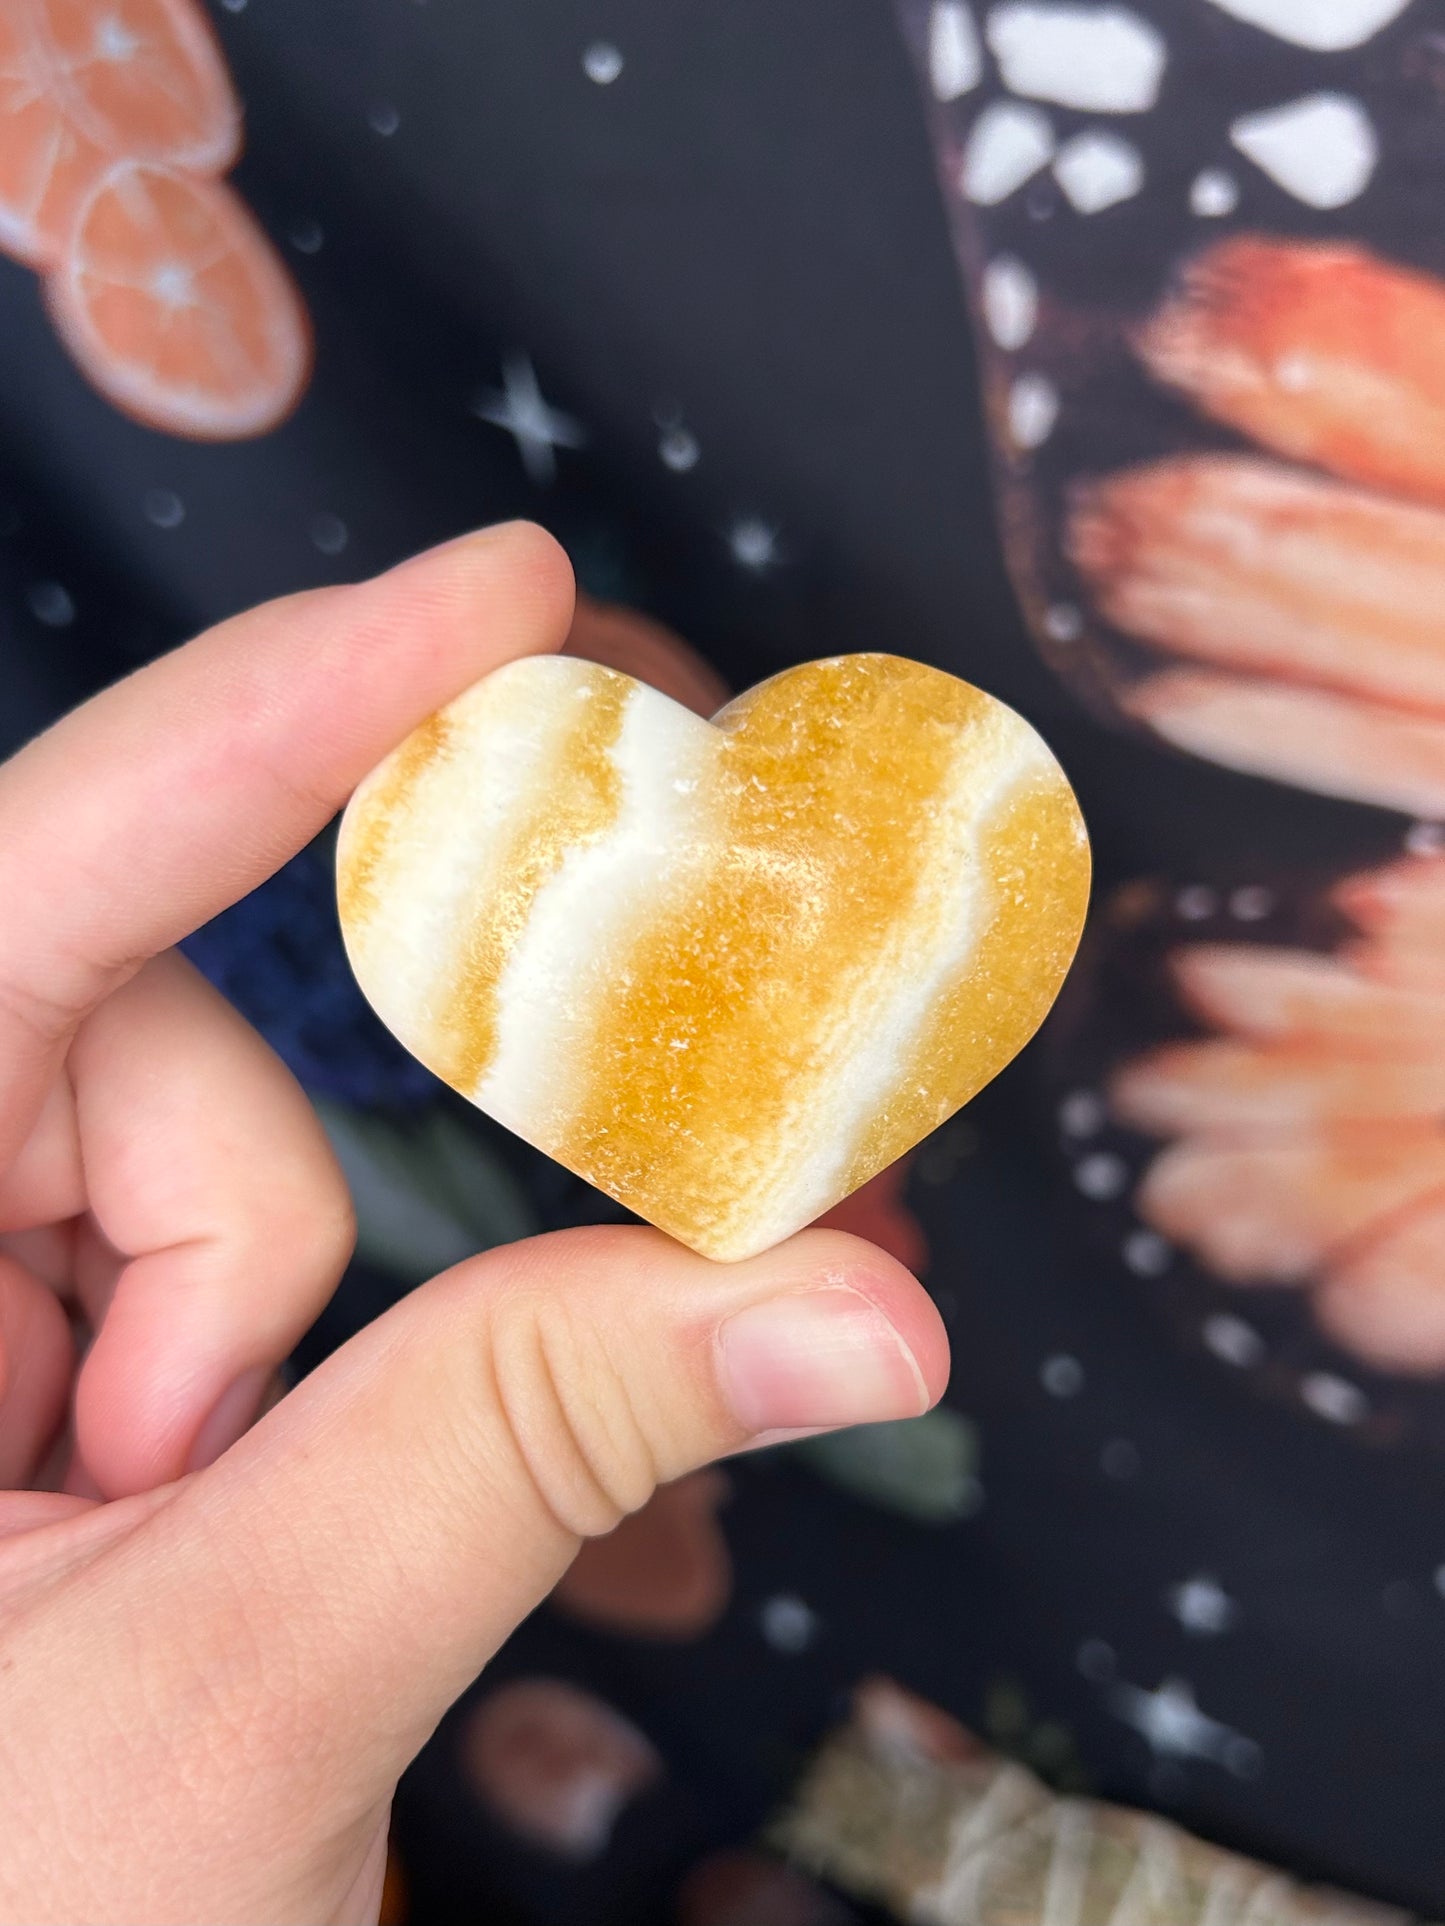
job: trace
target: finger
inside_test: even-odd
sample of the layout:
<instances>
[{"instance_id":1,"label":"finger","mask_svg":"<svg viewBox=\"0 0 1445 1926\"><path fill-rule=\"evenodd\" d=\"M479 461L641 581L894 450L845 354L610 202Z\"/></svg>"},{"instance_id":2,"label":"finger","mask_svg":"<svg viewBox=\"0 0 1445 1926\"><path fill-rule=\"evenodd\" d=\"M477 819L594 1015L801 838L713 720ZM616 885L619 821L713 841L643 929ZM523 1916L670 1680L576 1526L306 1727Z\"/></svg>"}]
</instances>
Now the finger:
<instances>
[{"instance_id":1,"label":"finger","mask_svg":"<svg viewBox=\"0 0 1445 1926\"><path fill-rule=\"evenodd\" d=\"M183 958L172 952L153 960L85 1021L68 1055L91 1215L109 1244L126 1255L108 1305L90 1307L99 1325L77 1382L75 1416L80 1461L101 1492L112 1498L175 1479L193 1462L217 1455L248 1423L274 1370L325 1306L351 1252L353 1225L349 1193L320 1124L296 1081L263 1041Z\"/></svg>"},{"instance_id":2,"label":"finger","mask_svg":"<svg viewBox=\"0 0 1445 1926\"><path fill-rule=\"evenodd\" d=\"M14 1259L0 1255L0 1489L28 1485L64 1419L73 1364L73 1346L65 1314L54 1293Z\"/></svg>"},{"instance_id":3,"label":"finger","mask_svg":"<svg viewBox=\"0 0 1445 1926\"><path fill-rule=\"evenodd\" d=\"M0 769L0 902L7 908L0 964L0 1167L28 1134L45 1084L76 1021L138 966L253 887L319 831L364 774L424 717L487 671L512 657L560 647L573 609L570 571L557 545L539 530L518 524L464 538L357 587L317 592L254 609L147 667L78 710Z\"/></svg>"},{"instance_id":4,"label":"finger","mask_svg":"<svg viewBox=\"0 0 1445 1926\"><path fill-rule=\"evenodd\" d=\"M6 1540L0 1548L0 1613L7 1614L7 1635L17 1630L13 1608L29 1587L52 1587L58 1579L84 1566L127 1537L175 1496L173 1487L108 1504L81 1497L47 1491L0 1493L0 1532ZM101 1676L86 1684L100 1684L107 1666L114 1664L113 1649L92 1623L89 1642Z\"/></svg>"},{"instance_id":5,"label":"finger","mask_svg":"<svg viewBox=\"0 0 1445 1926\"><path fill-rule=\"evenodd\" d=\"M51 1078L28 1134L7 1169L0 1165L0 1234L49 1232L57 1241L68 1244L68 1236L59 1240L56 1230L85 1210L85 1188L71 1085L62 1065ZM48 1272L55 1267L47 1263L43 1268Z\"/></svg>"},{"instance_id":6,"label":"finger","mask_svg":"<svg viewBox=\"0 0 1445 1926\"><path fill-rule=\"evenodd\" d=\"M0 1253L12 1257L52 1290L63 1295L71 1289L78 1224L72 1217L33 1228L0 1234Z\"/></svg>"},{"instance_id":7,"label":"finger","mask_svg":"<svg viewBox=\"0 0 1445 1926\"><path fill-rule=\"evenodd\" d=\"M210 1470L185 1485L130 1549L129 1569L169 1656L175 1692L203 1668L217 1721L244 1720L256 1798L324 1833L369 1810L514 1624L551 1589L584 1535L604 1533L668 1482L764 1433L915 1416L939 1396L946 1372L946 1341L938 1315L916 1281L882 1253L843 1233L810 1231L766 1255L731 1266L713 1265L650 1231L616 1229L558 1234L480 1256L421 1289L344 1347Z\"/></svg>"},{"instance_id":8,"label":"finger","mask_svg":"<svg viewBox=\"0 0 1445 1926\"><path fill-rule=\"evenodd\" d=\"M78 1496L49 1491L17 1489L0 1491L0 1540L33 1533L45 1526L68 1520L94 1509L94 1502Z\"/></svg>"}]
</instances>

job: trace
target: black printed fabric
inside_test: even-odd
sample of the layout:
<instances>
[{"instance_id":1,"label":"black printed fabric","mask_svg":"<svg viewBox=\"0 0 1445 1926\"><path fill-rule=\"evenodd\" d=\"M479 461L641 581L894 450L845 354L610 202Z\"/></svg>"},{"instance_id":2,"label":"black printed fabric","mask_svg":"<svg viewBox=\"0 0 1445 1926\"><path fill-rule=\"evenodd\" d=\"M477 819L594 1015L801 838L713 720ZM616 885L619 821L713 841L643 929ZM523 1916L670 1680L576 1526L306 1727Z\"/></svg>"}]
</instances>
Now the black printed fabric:
<instances>
[{"instance_id":1,"label":"black printed fabric","mask_svg":"<svg viewBox=\"0 0 1445 1926\"><path fill-rule=\"evenodd\" d=\"M1060 1788L1145 1807L1291 1871L1425 1912L1445 1910L1438 1788L1445 1695L1445 1136L1445 658L1434 635L1445 586L1445 216L1445 18L1432 0L903 0L738 0L726 9L444 0L223 0L207 12L245 120L237 155L215 95L213 144L162 183L116 149L138 230L166 235L190 208L238 264L226 324L256 345L237 376L166 381L128 367L92 290L101 185L54 180L0 211L0 728L7 751L89 691L204 625L268 596L363 575L470 525L526 513L559 534L586 590L672 624L735 686L826 653L885 648L966 675L1035 721L1075 781L1097 851L1097 907L1057 1018L1018 1064L863 1204L857 1226L910 1255L949 1322L956 1371L942 1412L910 1426L744 1459L666 1495L520 1630L409 1774L397 1807L393 1919L780 1926L876 1916L781 1865L757 1841L861 1679L887 1674ZM341 958L323 842L191 941L191 954L290 1061L319 1105L359 1199L360 1257L296 1363L301 1370L431 1271L484 1244L615 1212L441 1090L370 1018ZM144 267L164 317L187 285L163 248ZM196 423L266 419L275 425L201 441Z\"/></svg>"}]
</instances>

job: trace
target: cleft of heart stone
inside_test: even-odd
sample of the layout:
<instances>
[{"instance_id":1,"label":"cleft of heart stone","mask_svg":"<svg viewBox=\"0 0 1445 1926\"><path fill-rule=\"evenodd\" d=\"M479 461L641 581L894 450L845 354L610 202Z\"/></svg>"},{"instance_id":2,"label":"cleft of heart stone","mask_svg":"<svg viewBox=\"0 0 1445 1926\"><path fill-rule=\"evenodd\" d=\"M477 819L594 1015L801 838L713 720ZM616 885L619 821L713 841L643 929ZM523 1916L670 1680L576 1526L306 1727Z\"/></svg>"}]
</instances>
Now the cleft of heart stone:
<instances>
[{"instance_id":1,"label":"cleft of heart stone","mask_svg":"<svg viewBox=\"0 0 1445 1926\"><path fill-rule=\"evenodd\" d=\"M898 657L865 653L790 668L730 702L710 723L631 677L571 657L527 657L496 670L414 731L359 787L344 816L338 846L338 901L350 962L369 1001L400 1041L441 1078L518 1135L701 1254L726 1261L759 1253L809 1223L935 1128L995 1075L1035 1032L1059 990L1081 934L1089 887L1088 838L1069 782L1039 735L1006 705L955 677Z\"/></svg>"}]
</instances>

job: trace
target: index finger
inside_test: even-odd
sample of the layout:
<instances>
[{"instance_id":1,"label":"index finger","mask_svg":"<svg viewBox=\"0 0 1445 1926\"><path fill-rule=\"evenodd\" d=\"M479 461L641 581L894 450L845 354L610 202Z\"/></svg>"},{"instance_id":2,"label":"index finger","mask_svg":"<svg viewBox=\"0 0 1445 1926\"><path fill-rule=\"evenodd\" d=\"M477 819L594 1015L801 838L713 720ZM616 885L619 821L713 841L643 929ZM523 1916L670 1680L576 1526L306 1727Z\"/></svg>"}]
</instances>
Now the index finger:
<instances>
[{"instance_id":1,"label":"index finger","mask_svg":"<svg viewBox=\"0 0 1445 1926\"><path fill-rule=\"evenodd\" d=\"M47 1076L76 1023L147 958L165 949L255 886L319 832L367 771L420 721L479 677L513 657L558 649L566 638L574 599L570 569L558 545L539 528L514 523L461 538L361 585L306 594L260 607L221 625L100 694L0 767L0 1168L23 1140Z\"/></svg>"}]
</instances>

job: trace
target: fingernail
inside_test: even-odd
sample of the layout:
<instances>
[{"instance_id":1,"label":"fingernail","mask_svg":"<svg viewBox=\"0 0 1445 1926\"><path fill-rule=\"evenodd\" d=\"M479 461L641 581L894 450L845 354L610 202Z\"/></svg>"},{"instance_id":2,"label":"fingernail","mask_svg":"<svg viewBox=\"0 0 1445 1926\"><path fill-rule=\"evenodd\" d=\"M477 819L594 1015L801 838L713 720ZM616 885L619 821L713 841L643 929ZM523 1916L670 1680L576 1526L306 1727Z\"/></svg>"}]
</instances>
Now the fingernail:
<instances>
[{"instance_id":1,"label":"fingernail","mask_svg":"<svg viewBox=\"0 0 1445 1926\"><path fill-rule=\"evenodd\" d=\"M737 1420L753 1435L781 1430L826 1429L919 1415L928 1405L928 1391L916 1360L888 1319L867 1297L849 1287L830 1287L787 1295L748 1307L724 1323L717 1336L719 1384Z\"/></svg>"},{"instance_id":2,"label":"fingernail","mask_svg":"<svg viewBox=\"0 0 1445 1926\"><path fill-rule=\"evenodd\" d=\"M269 1368L263 1366L253 1368L241 1374L218 1399L199 1430L187 1463L187 1471L197 1471L211 1464L242 1436L253 1421L271 1375Z\"/></svg>"}]
</instances>

